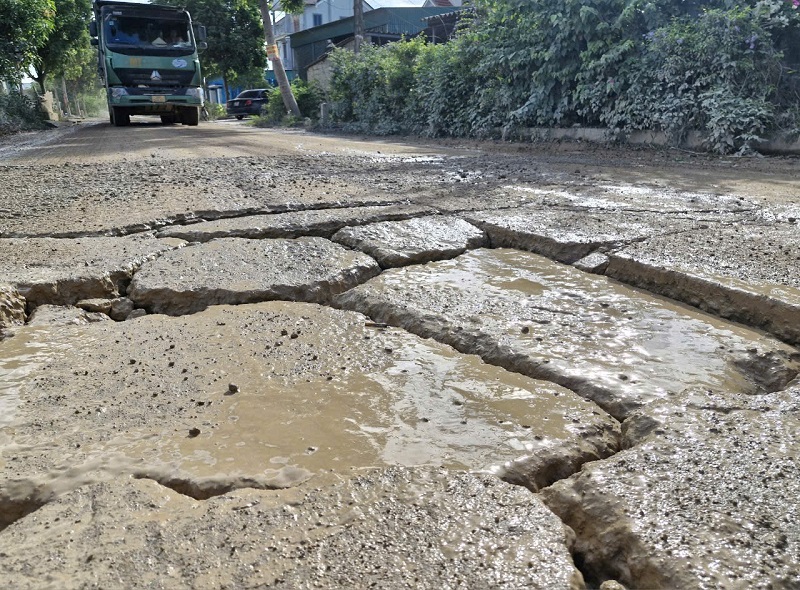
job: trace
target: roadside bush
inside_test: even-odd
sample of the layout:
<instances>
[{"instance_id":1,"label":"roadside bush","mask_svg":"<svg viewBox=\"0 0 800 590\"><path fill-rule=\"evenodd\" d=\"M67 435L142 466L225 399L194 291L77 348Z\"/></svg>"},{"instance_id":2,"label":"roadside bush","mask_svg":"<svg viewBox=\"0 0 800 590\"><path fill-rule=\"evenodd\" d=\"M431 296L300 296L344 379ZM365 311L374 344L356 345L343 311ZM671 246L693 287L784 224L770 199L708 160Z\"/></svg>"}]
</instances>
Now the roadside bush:
<instances>
[{"instance_id":1,"label":"roadside bush","mask_svg":"<svg viewBox=\"0 0 800 590\"><path fill-rule=\"evenodd\" d=\"M105 92L102 88L94 92L87 92L81 95L81 100L85 108L87 116L104 116L107 112L107 101Z\"/></svg>"},{"instance_id":2,"label":"roadside bush","mask_svg":"<svg viewBox=\"0 0 800 590\"><path fill-rule=\"evenodd\" d=\"M293 93L303 118L308 118L315 122L319 117L320 105L324 100L324 93L317 83L308 83L296 77L291 83ZM287 111L279 88L275 87L271 91L267 103L262 109L261 115L253 118L253 124L257 126L271 126L280 124L291 125L298 123Z\"/></svg>"},{"instance_id":3,"label":"roadside bush","mask_svg":"<svg viewBox=\"0 0 800 590\"><path fill-rule=\"evenodd\" d=\"M736 6L731 0L538 0L475 0L454 40L434 47L419 39L363 49L358 56L342 48L331 53L334 69L331 94L333 119L354 130L379 134L411 132L424 135L497 136L511 137L531 126L601 126L620 131L643 129L664 131L673 142L682 142L691 129L704 132L709 149L722 153L750 150L769 134L781 129L785 135L800 133L800 8L800 0L752 0Z\"/></svg>"},{"instance_id":4,"label":"roadside bush","mask_svg":"<svg viewBox=\"0 0 800 590\"><path fill-rule=\"evenodd\" d=\"M13 133L21 131L39 129L44 128L44 117L39 105L38 101L26 95L15 92L6 93L0 92L0 135Z\"/></svg>"},{"instance_id":5,"label":"roadside bush","mask_svg":"<svg viewBox=\"0 0 800 590\"><path fill-rule=\"evenodd\" d=\"M214 103L207 102L205 105L208 116L208 120L214 120L226 117L227 115L225 105Z\"/></svg>"},{"instance_id":6,"label":"roadside bush","mask_svg":"<svg viewBox=\"0 0 800 590\"><path fill-rule=\"evenodd\" d=\"M407 108L407 119L414 122L413 132L432 137L441 136L464 137L479 133L475 122L484 120L484 113L492 110L484 100L484 81L472 65L480 55L481 48L466 37L460 37L449 43L429 46L418 54L415 75L417 81L412 91L412 99Z\"/></svg>"},{"instance_id":7,"label":"roadside bush","mask_svg":"<svg viewBox=\"0 0 800 590\"><path fill-rule=\"evenodd\" d=\"M425 48L425 42L421 38L389 44L380 47L365 45L358 55L346 49L335 49L330 58L335 66L331 89L332 115L336 121L349 123L351 128L381 135L407 132L420 117L414 116L413 109L416 105L414 88L419 86L415 75L417 58ZM412 121L405 120L411 114Z\"/></svg>"},{"instance_id":8,"label":"roadside bush","mask_svg":"<svg viewBox=\"0 0 800 590\"><path fill-rule=\"evenodd\" d=\"M775 48L771 32L771 18L758 10L750 8L737 8L730 10L709 10L692 19L684 18L675 19L668 25L648 33L633 79L637 82L620 92L627 97L623 104L616 106L615 119L628 128L655 128L664 130L676 142L682 141L689 130L695 129L705 132L709 149L722 153L738 150L748 151L770 131L776 128L775 112L785 106L787 97L797 98L786 83L787 79L782 62L783 54Z\"/></svg>"}]
</instances>

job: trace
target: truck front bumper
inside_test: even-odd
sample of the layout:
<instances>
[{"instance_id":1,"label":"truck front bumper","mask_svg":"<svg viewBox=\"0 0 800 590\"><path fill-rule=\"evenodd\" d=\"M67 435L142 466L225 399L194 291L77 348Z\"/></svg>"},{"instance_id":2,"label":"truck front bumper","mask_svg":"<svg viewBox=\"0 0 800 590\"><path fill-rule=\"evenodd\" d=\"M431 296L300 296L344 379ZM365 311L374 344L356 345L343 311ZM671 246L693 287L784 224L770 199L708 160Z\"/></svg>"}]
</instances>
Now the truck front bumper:
<instances>
[{"instance_id":1,"label":"truck front bumper","mask_svg":"<svg viewBox=\"0 0 800 590\"><path fill-rule=\"evenodd\" d=\"M178 89L175 94L153 93L148 93L142 88L131 88L115 87L108 90L108 106L117 107L122 107L130 110L131 114L155 114L172 112L184 107L192 107L197 108L203 106L203 100L202 89L193 87L192 88Z\"/></svg>"}]
</instances>

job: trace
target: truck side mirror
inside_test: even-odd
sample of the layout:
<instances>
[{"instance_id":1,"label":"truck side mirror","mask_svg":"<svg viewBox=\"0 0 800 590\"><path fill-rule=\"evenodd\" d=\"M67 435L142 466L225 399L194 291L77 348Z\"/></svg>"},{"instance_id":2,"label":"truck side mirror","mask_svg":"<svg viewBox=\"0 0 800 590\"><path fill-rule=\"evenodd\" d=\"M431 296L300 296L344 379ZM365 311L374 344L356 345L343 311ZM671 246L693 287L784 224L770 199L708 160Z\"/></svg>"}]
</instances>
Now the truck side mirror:
<instances>
[{"instance_id":1,"label":"truck side mirror","mask_svg":"<svg viewBox=\"0 0 800 590\"><path fill-rule=\"evenodd\" d=\"M207 33L206 28L204 25L196 25L196 36L198 41L206 41L207 37Z\"/></svg>"},{"instance_id":2,"label":"truck side mirror","mask_svg":"<svg viewBox=\"0 0 800 590\"><path fill-rule=\"evenodd\" d=\"M91 37L96 38L98 34L97 27L97 22L92 20L89 24L89 33Z\"/></svg>"},{"instance_id":3,"label":"truck side mirror","mask_svg":"<svg viewBox=\"0 0 800 590\"><path fill-rule=\"evenodd\" d=\"M197 44L197 48L200 50L204 50L207 49L208 45L207 42L203 41L202 41Z\"/></svg>"}]
</instances>

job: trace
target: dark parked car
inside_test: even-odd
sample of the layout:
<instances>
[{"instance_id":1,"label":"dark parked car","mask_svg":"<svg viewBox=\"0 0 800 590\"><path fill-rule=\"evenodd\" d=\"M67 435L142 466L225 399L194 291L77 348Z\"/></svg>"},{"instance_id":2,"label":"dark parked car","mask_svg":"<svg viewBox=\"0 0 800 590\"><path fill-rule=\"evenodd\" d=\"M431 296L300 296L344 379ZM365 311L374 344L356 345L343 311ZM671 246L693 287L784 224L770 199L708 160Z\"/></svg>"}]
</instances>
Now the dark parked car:
<instances>
[{"instance_id":1,"label":"dark parked car","mask_svg":"<svg viewBox=\"0 0 800 590\"><path fill-rule=\"evenodd\" d=\"M233 99L227 101L226 107L228 115L232 115L240 120L247 115L256 115L260 114L262 107L267 104L271 89L250 89L242 92Z\"/></svg>"}]
</instances>

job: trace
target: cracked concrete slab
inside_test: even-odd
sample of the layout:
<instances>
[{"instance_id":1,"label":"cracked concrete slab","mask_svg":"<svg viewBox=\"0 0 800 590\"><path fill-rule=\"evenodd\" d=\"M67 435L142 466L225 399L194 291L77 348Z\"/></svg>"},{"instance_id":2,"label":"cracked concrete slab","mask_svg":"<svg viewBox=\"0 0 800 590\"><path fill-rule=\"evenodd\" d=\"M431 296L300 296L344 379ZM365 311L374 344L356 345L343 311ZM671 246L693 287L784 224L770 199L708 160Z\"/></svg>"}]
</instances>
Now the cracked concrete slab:
<instances>
[{"instance_id":1,"label":"cracked concrete slab","mask_svg":"<svg viewBox=\"0 0 800 590\"><path fill-rule=\"evenodd\" d=\"M457 349L481 356L485 361L534 377L552 380L592 400L619 419L640 406L701 383L713 388L724 386L733 391L775 391L796 376L800 365L796 349L762 334L611 281L605 277L588 274L534 254L507 249L487 250L474 250L452 260L385 271L380 276L335 298L334 304L451 345Z\"/></svg>"},{"instance_id":2,"label":"cracked concrete slab","mask_svg":"<svg viewBox=\"0 0 800 590\"><path fill-rule=\"evenodd\" d=\"M215 238L234 237L254 239L277 238L294 238L304 236L313 236L329 238L339 230L348 225L360 225L382 221L401 220L434 213L433 208L401 204L397 205L297 211L264 215L256 215L198 223L190 225L169 227L158 232L158 237L173 237L195 242L205 242Z\"/></svg>"},{"instance_id":3,"label":"cracked concrete slab","mask_svg":"<svg viewBox=\"0 0 800 590\"><path fill-rule=\"evenodd\" d=\"M7 586L23 589L51 585L145 588L167 585L171 588L355 588L378 587L390 589L445 587L578 590L586 587L569 554L575 536L540 501L525 490L490 477L441 470L392 468L374 471L322 488L271 492L242 490L200 503L146 480L121 479L83 487L49 504L0 533L4 556L0 563L0 575Z\"/></svg>"},{"instance_id":4,"label":"cracked concrete slab","mask_svg":"<svg viewBox=\"0 0 800 590\"><path fill-rule=\"evenodd\" d=\"M16 419L0 431L0 518L16 518L74 488L128 474L151 478L199 499L243 487L269 488L290 486L327 473L343 474L383 465L428 465L490 472L535 490L577 471L582 463L611 455L619 449L619 424L594 404L558 386L512 373L401 330L377 327L360 314L305 303L271 302L251 305L212 307L201 313L177 318L151 314L131 322L111 322L21 333L0 343L0 359L37 377L14 384L13 395L0 396Z\"/></svg>"},{"instance_id":5,"label":"cracked concrete slab","mask_svg":"<svg viewBox=\"0 0 800 590\"><path fill-rule=\"evenodd\" d=\"M583 211L521 207L517 209L504 211L482 211L461 215L464 219L486 231L493 247L516 248L533 252L564 263L573 263L600 249L606 251L659 234L680 232L698 226L708 227L705 222L675 215L669 216L644 212L616 211Z\"/></svg>"},{"instance_id":6,"label":"cracked concrete slab","mask_svg":"<svg viewBox=\"0 0 800 590\"><path fill-rule=\"evenodd\" d=\"M358 227L348 227L339 231L332 237L333 241L363 252L375 258L383 268L399 267L414 264L423 264L430 261L452 258L470 249L488 246L486 233L460 218L445 216L434 217L420 217L404 221L376 223Z\"/></svg>"},{"instance_id":7,"label":"cracked concrete slab","mask_svg":"<svg viewBox=\"0 0 800 590\"><path fill-rule=\"evenodd\" d=\"M800 252L800 227L794 224L778 224L767 226L737 224L733 226L717 225L680 234L656 236L609 254L609 262L604 274L616 279L689 304L714 314L763 329L790 343L800 344Z\"/></svg>"},{"instance_id":8,"label":"cracked concrete slab","mask_svg":"<svg viewBox=\"0 0 800 590\"><path fill-rule=\"evenodd\" d=\"M594 180L584 181L561 182L553 186L542 186L543 183L533 184L519 183L503 187L511 198L518 198L522 195L531 200L537 199L546 207L578 207L584 209L621 210L662 213L683 213L708 220L725 221L739 215L758 211L762 204L755 199L717 191L712 188L707 192L685 191L669 186L669 182L647 183L636 185Z\"/></svg>"},{"instance_id":9,"label":"cracked concrete slab","mask_svg":"<svg viewBox=\"0 0 800 590\"><path fill-rule=\"evenodd\" d=\"M15 287L26 300L28 311L42 304L61 305L73 305L81 299L120 297L135 271L144 263L157 257L165 252L181 247L185 242L174 239L157 239L147 235L121 238L104 237L72 239L40 238L20 238L0 239L0 274L5 282Z\"/></svg>"},{"instance_id":10,"label":"cracked concrete slab","mask_svg":"<svg viewBox=\"0 0 800 590\"><path fill-rule=\"evenodd\" d=\"M702 589L753 588L794 588L800 586L800 530L796 510L800 489L800 441L791 434L800 431L800 389L796 386L783 392L752 397L722 390L692 390L634 413L625 424L629 443L637 445L609 459L585 465L581 472L542 491L541 497L578 535L576 549L593 584L612 577L632 588L695 588Z\"/></svg>"},{"instance_id":11,"label":"cracked concrete slab","mask_svg":"<svg viewBox=\"0 0 800 590\"><path fill-rule=\"evenodd\" d=\"M298 156L283 158L278 168L272 158L228 158L164 159L155 157L136 161L107 163L103 165L70 163L59 165L39 164L36 169L36 180L32 182L29 167L9 165L3 166L4 190L0 196L0 237L72 237L143 232L173 223L200 218L211 219L239 214L277 212L321 207L328 202L331 206L360 205L387 205L406 200L392 196L371 182L362 183L351 171L364 168L360 159L338 157L334 169L327 158Z\"/></svg>"},{"instance_id":12,"label":"cracked concrete slab","mask_svg":"<svg viewBox=\"0 0 800 590\"><path fill-rule=\"evenodd\" d=\"M381 270L375 260L361 253L353 252L324 238L305 237L294 239L252 240L240 238L223 238L173 251L142 267L135 275L128 291L129 298L150 313L177 315L197 312L211 305L250 303L277 299L324 303L336 294L353 287L378 274Z\"/></svg>"}]
</instances>

